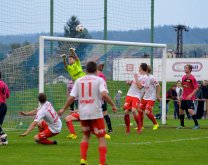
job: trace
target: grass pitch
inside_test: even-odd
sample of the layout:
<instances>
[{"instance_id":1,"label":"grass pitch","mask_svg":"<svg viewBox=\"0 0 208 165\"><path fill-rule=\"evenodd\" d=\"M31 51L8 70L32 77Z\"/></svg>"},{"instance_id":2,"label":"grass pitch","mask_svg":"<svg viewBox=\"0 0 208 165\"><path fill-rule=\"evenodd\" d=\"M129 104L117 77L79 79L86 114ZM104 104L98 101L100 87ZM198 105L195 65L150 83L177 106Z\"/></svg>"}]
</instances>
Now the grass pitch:
<instances>
[{"instance_id":1,"label":"grass pitch","mask_svg":"<svg viewBox=\"0 0 208 165\"><path fill-rule=\"evenodd\" d=\"M121 116L117 115L112 115L112 119L114 131L111 135L111 139L107 141L108 146L107 163L109 165L170 165L203 165L207 164L208 127L207 120L200 120L201 129L197 130L192 130L193 122L192 120L186 120L185 123L187 128L180 130L175 129L179 124L179 120L169 119L168 118L167 125L161 125L157 131L153 131L151 122L147 119L144 120L145 128L142 134L138 135L134 129L135 125L132 118L133 127L132 125L130 135L126 135L125 132L124 123ZM78 121L75 125L76 132L78 133L78 139L74 140L68 140L66 137L68 133L66 127L65 123L63 123L63 130L59 135L52 138L58 140L58 145L48 146L37 144L33 141L33 137L37 132L37 128L29 135L24 138L17 136L25 130L8 130L6 131L9 137L9 146L0 146L0 156L2 165L53 165L57 164L62 165L78 165L80 160L79 151L79 145L82 135ZM88 158L89 165L98 165L98 152L97 148L98 144L95 136L92 136L89 147Z\"/></svg>"}]
</instances>

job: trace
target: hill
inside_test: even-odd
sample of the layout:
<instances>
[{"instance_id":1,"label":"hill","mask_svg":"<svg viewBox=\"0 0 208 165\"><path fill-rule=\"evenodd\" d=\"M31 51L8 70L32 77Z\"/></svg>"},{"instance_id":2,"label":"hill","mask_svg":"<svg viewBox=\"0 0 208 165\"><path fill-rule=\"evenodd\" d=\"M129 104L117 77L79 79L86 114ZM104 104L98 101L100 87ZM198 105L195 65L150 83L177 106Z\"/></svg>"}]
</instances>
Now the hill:
<instances>
[{"instance_id":1,"label":"hill","mask_svg":"<svg viewBox=\"0 0 208 165\"><path fill-rule=\"evenodd\" d=\"M108 31L108 39L111 40L125 41L140 42L150 42L150 29L143 29L141 30L118 31ZM184 35L184 44L203 44L208 43L208 28L203 28L205 29L199 28L189 28L189 32L185 32ZM155 41L156 43L160 43L175 44L176 42L176 33L174 30L173 26L167 25L169 26L163 26L155 27ZM0 43L7 45L15 42L16 43L22 43L26 41L32 43L37 42L40 35L49 35L49 33L34 33L36 34L15 35L0 36ZM94 39L103 39L103 32L101 31L91 31L90 34ZM63 34L61 33L54 33L54 36L63 36Z\"/></svg>"}]
</instances>

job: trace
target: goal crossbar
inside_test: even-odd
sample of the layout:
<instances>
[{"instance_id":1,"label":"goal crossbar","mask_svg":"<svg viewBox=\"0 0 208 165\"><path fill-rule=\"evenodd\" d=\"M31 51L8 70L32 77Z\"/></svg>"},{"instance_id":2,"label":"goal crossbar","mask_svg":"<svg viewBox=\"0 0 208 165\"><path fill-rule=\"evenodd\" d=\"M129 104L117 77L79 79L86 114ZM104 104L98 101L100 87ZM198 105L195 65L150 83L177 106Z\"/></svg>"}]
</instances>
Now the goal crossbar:
<instances>
[{"instance_id":1,"label":"goal crossbar","mask_svg":"<svg viewBox=\"0 0 208 165\"><path fill-rule=\"evenodd\" d=\"M166 124L166 72L166 55L167 45L165 44L148 43L134 42L113 41L104 40L86 39L70 38L60 37L44 36L40 36L39 39L39 92L44 92L44 41L58 41L73 42L80 43L99 44L110 45L129 46L134 46L147 47L158 48L162 48L162 72L163 76L162 81L162 124Z\"/></svg>"}]
</instances>

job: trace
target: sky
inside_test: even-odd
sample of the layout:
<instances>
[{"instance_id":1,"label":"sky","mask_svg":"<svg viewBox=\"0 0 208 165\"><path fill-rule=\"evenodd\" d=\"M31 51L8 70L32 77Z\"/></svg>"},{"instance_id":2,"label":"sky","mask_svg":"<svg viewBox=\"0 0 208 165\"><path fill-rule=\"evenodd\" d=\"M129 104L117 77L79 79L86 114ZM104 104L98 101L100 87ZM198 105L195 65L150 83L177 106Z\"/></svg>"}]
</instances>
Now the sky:
<instances>
[{"instance_id":1,"label":"sky","mask_svg":"<svg viewBox=\"0 0 208 165\"><path fill-rule=\"evenodd\" d=\"M155 0L155 26L162 25L170 25L183 24L190 27L194 27L207 28L208 26L208 0Z\"/></svg>"},{"instance_id":2,"label":"sky","mask_svg":"<svg viewBox=\"0 0 208 165\"><path fill-rule=\"evenodd\" d=\"M29 34L34 33L49 32L50 22L50 0L0 0L0 35L17 34ZM155 26L172 25L183 24L190 27L208 28L208 11L207 13L208 0L155 0ZM63 32L64 26L69 17L74 14L78 17L82 24L90 31L99 31L103 30L103 10L104 0L54 0L54 32ZM144 0L108 0L108 30L136 30L150 27L150 1Z\"/></svg>"}]
</instances>

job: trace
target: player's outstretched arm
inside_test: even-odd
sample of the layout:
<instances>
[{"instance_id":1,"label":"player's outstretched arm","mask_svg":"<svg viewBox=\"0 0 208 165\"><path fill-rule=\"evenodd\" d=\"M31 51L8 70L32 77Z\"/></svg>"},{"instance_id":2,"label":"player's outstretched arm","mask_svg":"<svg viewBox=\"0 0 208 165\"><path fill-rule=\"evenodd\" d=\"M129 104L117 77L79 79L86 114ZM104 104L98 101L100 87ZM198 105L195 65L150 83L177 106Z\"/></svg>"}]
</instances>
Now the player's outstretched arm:
<instances>
[{"instance_id":1,"label":"player's outstretched arm","mask_svg":"<svg viewBox=\"0 0 208 165\"><path fill-rule=\"evenodd\" d=\"M22 137L23 137L30 133L37 125L39 123L35 121L34 120L28 128L27 131L26 131L22 134L18 135Z\"/></svg>"},{"instance_id":2,"label":"player's outstretched arm","mask_svg":"<svg viewBox=\"0 0 208 165\"><path fill-rule=\"evenodd\" d=\"M36 109L34 110L33 110L29 112L22 112L24 111L19 112L19 115L24 116L31 116L36 115L38 110Z\"/></svg>"},{"instance_id":3,"label":"player's outstretched arm","mask_svg":"<svg viewBox=\"0 0 208 165\"><path fill-rule=\"evenodd\" d=\"M108 95L106 91L105 91L101 93L102 98L108 103L112 106L113 113L114 112L118 111L117 110L117 107L116 106L109 95Z\"/></svg>"},{"instance_id":4,"label":"player's outstretched arm","mask_svg":"<svg viewBox=\"0 0 208 165\"><path fill-rule=\"evenodd\" d=\"M75 49L74 48L70 48L70 53L73 55L75 60L78 61L79 59L76 53L75 54Z\"/></svg>"},{"instance_id":5,"label":"player's outstretched arm","mask_svg":"<svg viewBox=\"0 0 208 165\"><path fill-rule=\"evenodd\" d=\"M71 96L69 96L63 108L58 111L58 115L61 116L68 108L74 101L75 99L75 97Z\"/></svg>"},{"instance_id":6,"label":"player's outstretched arm","mask_svg":"<svg viewBox=\"0 0 208 165\"><path fill-rule=\"evenodd\" d=\"M63 60L64 66L66 68L68 64L67 63L66 58L66 54L62 54L61 56Z\"/></svg>"},{"instance_id":7,"label":"player's outstretched arm","mask_svg":"<svg viewBox=\"0 0 208 165\"><path fill-rule=\"evenodd\" d=\"M157 85L156 88L156 97L159 102L161 101L160 94L161 90L161 86L159 85Z\"/></svg>"}]
</instances>

